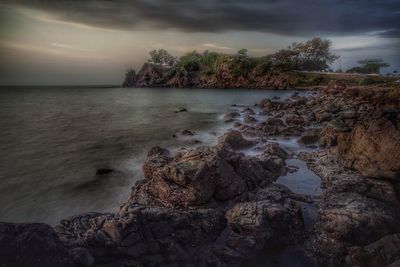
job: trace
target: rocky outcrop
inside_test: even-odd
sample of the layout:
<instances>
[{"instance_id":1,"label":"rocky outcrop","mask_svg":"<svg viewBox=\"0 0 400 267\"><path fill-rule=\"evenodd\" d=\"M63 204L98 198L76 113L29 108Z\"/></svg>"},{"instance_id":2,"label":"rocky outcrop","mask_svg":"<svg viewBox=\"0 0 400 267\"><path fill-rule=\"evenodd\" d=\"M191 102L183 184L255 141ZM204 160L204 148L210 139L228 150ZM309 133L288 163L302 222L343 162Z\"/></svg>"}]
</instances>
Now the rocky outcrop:
<instances>
[{"instance_id":1,"label":"rocky outcrop","mask_svg":"<svg viewBox=\"0 0 400 267\"><path fill-rule=\"evenodd\" d=\"M123 84L124 87L161 87L184 88L194 87L199 88L266 88L285 89L293 87L297 78L295 74L291 73L282 73L266 74L260 75L253 71L247 74L237 75L224 63L219 65L214 74L204 74L204 70L192 71L188 71L182 68L175 69L168 67L145 63L137 75L128 74Z\"/></svg>"},{"instance_id":2,"label":"rocky outcrop","mask_svg":"<svg viewBox=\"0 0 400 267\"><path fill-rule=\"evenodd\" d=\"M184 206L201 205L217 201L226 201L240 196L257 187L269 184L285 172L285 164L278 151L267 150L256 157L248 157L241 153L234 150L252 146L252 142L244 139L239 132L232 131L219 138L219 145L212 147L200 146L171 158L168 151L158 148L153 148L149 153L143 167L145 179L137 184L135 188L129 203L139 203L146 204L150 202L168 206Z\"/></svg>"},{"instance_id":3,"label":"rocky outcrop","mask_svg":"<svg viewBox=\"0 0 400 267\"><path fill-rule=\"evenodd\" d=\"M317 222L307 242L307 247L310 254L314 255L318 263L327 266L340 266L346 264L350 266L364 266L357 264L357 257L353 255L355 247L366 246L387 235L400 232L400 204L398 200L392 182L366 178L356 172L347 170L335 160L335 153L331 150L302 155L309 165L322 179L323 184L326 189L316 202L319 209Z\"/></svg>"},{"instance_id":4,"label":"rocky outcrop","mask_svg":"<svg viewBox=\"0 0 400 267\"><path fill-rule=\"evenodd\" d=\"M216 260L213 254L213 245L226 225L223 212L209 209L183 210L154 206L133 205L116 214L102 214L94 213L81 215L65 219L55 228L60 237L67 245L71 251L77 251L81 253L74 259L79 263L92 262L97 266L163 266L167 265L182 266L194 263L204 266L215 264Z\"/></svg>"},{"instance_id":5,"label":"rocky outcrop","mask_svg":"<svg viewBox=\"0 0 400 267\"><path fill-rule=\"evenodd\" d=\"M341 135L338 142L338 151L345 165L349 167L357 170L365 176L372 177L389 178L399 180L400 176L400 111L385 112L381 115L373 117L363 124L357 125L349 135Z\"/></svg>"}]
</instances>

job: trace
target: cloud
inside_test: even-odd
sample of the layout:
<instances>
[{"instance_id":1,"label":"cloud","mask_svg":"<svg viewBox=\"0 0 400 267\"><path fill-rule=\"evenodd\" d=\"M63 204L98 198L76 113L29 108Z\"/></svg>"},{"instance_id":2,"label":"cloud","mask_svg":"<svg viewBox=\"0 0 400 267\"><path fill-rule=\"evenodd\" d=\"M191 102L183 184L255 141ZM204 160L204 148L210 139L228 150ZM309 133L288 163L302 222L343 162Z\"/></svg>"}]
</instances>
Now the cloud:
<instances>
[{"instance_id":1,"label":"cloud","mask_svg":"<svg viewBox=\"0 0 400 267\"><path fill-rule=\"evenodd\" d=\"M201 45L208 48L210 48L224 50L232 50L233 48L225 46L218 45L218 44L209 43L205 43Z\"/></svg>"},{"instance_id":2,"label":"cloud","mask_svg":"<svg viewBox=\"0 0 400 267\"><path fill-rule=\"evenodd\" d=\"M78 1L56 0L39 0L35 1L15 0L8 3L22 7L44 11L51 15L51 20L72 23L83 26L121 30L161 30L172 29L184 32L213 32L236 31L255 31L297 36L307 36L319 34L347 34L362 33L374 31L383 31L382 35L393 37L400 37L400 0L345 0L323 0L319 1L311 0L250 0L246 1L232 0L221 1L217 0L138 0L134 1L120 0L86 0Z\"/></svg>"}]
</instances>

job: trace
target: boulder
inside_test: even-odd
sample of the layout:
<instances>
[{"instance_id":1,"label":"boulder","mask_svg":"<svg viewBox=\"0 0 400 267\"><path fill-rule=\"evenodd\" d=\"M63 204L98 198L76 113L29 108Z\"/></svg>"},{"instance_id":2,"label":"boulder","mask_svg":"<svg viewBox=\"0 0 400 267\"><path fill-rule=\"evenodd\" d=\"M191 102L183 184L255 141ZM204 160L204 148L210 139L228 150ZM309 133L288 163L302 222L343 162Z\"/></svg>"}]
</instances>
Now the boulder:
<instances>
[{"instance_id":1,"label":"boulder","mask_svg":"<svg viewBox=\"0 0 400 267\"><path fill-rule=\"evenodd\" d=\"M321 130L320 128L313 128L308 130L298 139L298 143L305 145L308 145L318 143L320 136L319 137Z\"/></svg>"},{"instance_id":2,"label":"boulder","mask_svg":"<svg viewBox=\"0 0 400 267\"><path fill-rule=\"evenodd\" d=\"M374 242L363 247L353 247L349 248L347 256L345 262L346 266L364 266L368 267L381 266L387 266L400 260L400 234L398 233L396 234L388 235Z\"/></svg>"},{"instance_id":3,"label":"boulder","mask_svg":"<svg viewBox=\"0 0 400 267\"><path fill-rule=\"evenodd\" d=\"M243 138L242 134L238 131L232 130L225 133L225 134L218 138L218 145L222 147L231 149L236 150L238 150L251 147L255 144L255 142Z\"/></svg>"},{"instance_id":4,"label":"boulder","mask_svg":"<svg viewBox=\"0 0 400 267\"><path fill-rule=\"evenodd\" d=\"M212 200L223 201L235 198L258 186L269 184L286 171L284 160L278 148L271 148L255 157L248 157L231 149L232 144L236 149L238 144L242 144L242 139L240 143L230 142L229 138L220 141L219 145L212 147L200 146L171 158L167 152L159 148L153 148L144 164L145 180L136 185L131 197L130 202L146 204L151 203L158 203L162 205L190 206L210 203Z\"/></svg>"},{"instance_id":5,"label":"boulder","mask_svg":"<svg viewBox=\"0 0 400 267\"><path fill-rule=\"evenodd\" d=\"M215 265L213 245L227 224L222 211L207 209L183 210L153 206L129 205L117 214L106 214L92 213L71 217L64 220L55 228L61 239L75 255L75 259L84 264L99 266L187 266L195 263L204 266ZM57 263L50 266L63 266Z\"/></svg>"},{"instance_id":6,"label":"boulder","mask_svg":"<svg viewBox=\"0 0 400 267\"><path fill-rule=\"evenodd\" d=\"M384 115L377 118L373 118L361 125L356 126L350 134L346 135L341 135L338 141L338 152L345 165L358 171L365 176L371 177L386 178L400 180L400 120L392 120Z\"/></svg>"},{"instance_id":7,"label":"boulder","mask_svg":"<svg viewBox=\"0 0 400 267\"><path fill-rule=\"evenodd\" d=\"M66 267L71 267L76 266L72 260L65 245L60 241L56 233L49 225L38 223L21 224L15 223L0 223L0 266L5 266L44 267L51 267L55 266Z\"/></svg>"},{"instance_id":8,"label":"boulder","mask_svg":"<svg viewBox=\"0 0 400 267\"><path fill-rule=\"evenodd\" d=\"M234 121L235 118L240 117L240 114L239 113L235 111L230 111L232 112L228 112L226 115L225 113L224 119L223 117L224 122L230 122Z\"/></svg>"}]
</instances>

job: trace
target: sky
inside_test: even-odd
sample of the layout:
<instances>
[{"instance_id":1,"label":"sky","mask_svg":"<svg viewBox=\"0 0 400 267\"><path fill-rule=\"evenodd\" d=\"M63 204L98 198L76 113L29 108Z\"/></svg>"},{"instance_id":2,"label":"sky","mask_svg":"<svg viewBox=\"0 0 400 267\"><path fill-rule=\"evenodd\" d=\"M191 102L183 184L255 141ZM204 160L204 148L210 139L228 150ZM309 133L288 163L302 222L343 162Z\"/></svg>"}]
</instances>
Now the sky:
<instances>
[{"instance_id":1,"label":"sky","mask_svg":"<svg viewBox=\"0 0 400 267\"><path fill-rule=\"evenodd\" d=\"M151 50L163 48L176 56L195 50L200 51L206 50L227 53L233 53L242 48L247 48L250 55L261 56L273 53L295 42L303 42L314 37L331 39L333 52L342 57L331 66L334 70L340 68L345 70L357 65L357 61L367 58L382 58L392 66L382 69L382 74L400 69L400 0L394 0L249 0L245 1L233 0L104 0L37 0L33 1L21 0L0 0L0 85L80 85L121 84L127 69L132 68L138 70L147 59Z\"/></svg>"}]
</instances>

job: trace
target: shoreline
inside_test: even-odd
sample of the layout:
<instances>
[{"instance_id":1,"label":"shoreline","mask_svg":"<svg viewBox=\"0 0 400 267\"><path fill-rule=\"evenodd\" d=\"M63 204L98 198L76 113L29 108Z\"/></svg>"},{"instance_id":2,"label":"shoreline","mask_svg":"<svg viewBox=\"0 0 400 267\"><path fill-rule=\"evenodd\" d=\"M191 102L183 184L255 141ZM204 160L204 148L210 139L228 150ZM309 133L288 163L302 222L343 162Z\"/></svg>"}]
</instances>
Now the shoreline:
<instances>
[{"instance_id":1,"label":"shoreline","mask_svg":"<svg viewBox=\"0 0 400 267\"><path fill-rule=\"evenodd\" d=\"M400 260L398 251L388 251L385 259L370 247L384 246L399 241L400 209L396 171L399 167L395 158L387 166L386 159L375 159L373 152L368 156L380 163L376 170L368 170L367 177L378 176L373 179L366 178L358 172L366 165L367 159L357 157L356 139L352 139L355 133L364 129L364 148L369 149L368 128L362 128L366 121L377 127L388 127L399 122L399 116L397 112L385 115L386 110L392 108L399 109L397 95L392 99L385 94L366 102L371 96L353 90L338 82L332 82L326 87L307 97L295 93L289 100L271 99L261 101L256 107L259 111L255 114L254 108L247 107L240 112L231 111L226 114L224 120L234 122L234 129L221 136L215 146L199 146L174 155L164 149L157 147L151 149L143 166L145 178L134 185L129 200L115 213L90 213L69 217L53 228L40 224L0 224L0 234L5 235L13 229L18 236L11 244L15 245L27 241L22 237L28 233L44 234L26 245L29 251L37 242L45 247L50 246L60 266L74 266L78 264L86 266L160 265L165 264L177 265L190 264L225 266L237 265L269 247L282 246L292 248L304 257L304 266L323 264L329 266L362 264L366 261L389 264ZM284 186L275 183L278 178L289 172L296 174L296 169L286 163L287 159L297 159L305 161L311 169L321 177L323 192L315 196L294 193ZM323 147L310 152L287 151L268 140L277 136L295 136L305 145L315 150L316 143ZM383 137L373 144L383 151L377 154L392 152L385 142L392 139L394 147L399 147L399 128L392 127L390 132L380 131ZM308 231L304 224L304 213L297 202L314 203L318 208L316 222ZM11 245L3 253L14 255L19 252ZM382 124L375 125L373 116L378 111L383 114L377 120ZM35 256L46 259L48 255L41 248ZM354 231L361 234L359 239L352 241ZM258 153L246 154L242 152L247 149L252 149ZM343 166L350 161L353 166ZM347 168L360 169L355 171Z\"/></svg>"}]
</instances>

